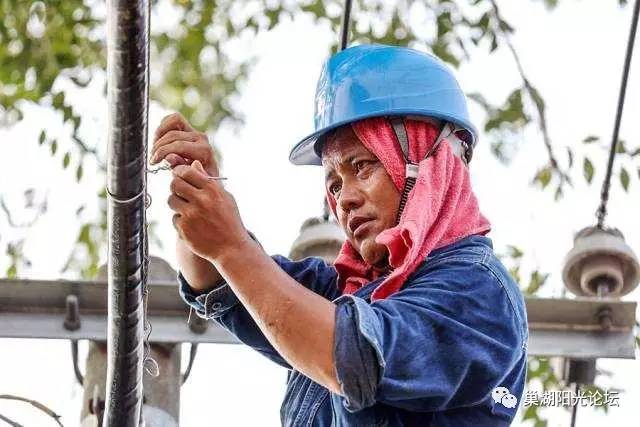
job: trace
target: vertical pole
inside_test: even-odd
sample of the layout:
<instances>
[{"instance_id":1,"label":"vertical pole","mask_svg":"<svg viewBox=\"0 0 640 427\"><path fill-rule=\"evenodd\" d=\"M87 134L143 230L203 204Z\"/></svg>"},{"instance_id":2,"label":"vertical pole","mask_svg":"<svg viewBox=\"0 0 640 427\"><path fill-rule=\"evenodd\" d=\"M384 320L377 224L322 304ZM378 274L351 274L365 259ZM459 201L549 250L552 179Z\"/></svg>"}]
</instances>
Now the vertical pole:
<instances>
[{"instance_id":1,"label":"vertical pole","mask_svg":"<svg viewBox=\"0 0 640 427\"><path fill-rule=\"evenodd\" d=\"M151 355L157 363L161 374L157 377L153 377L146 372L143 376L144 389L142 412L146 427L177 427L179 423L180 399L180 390L183 378L181 371L181 344L173 344L151 343ZM91 341L89 346L83 383L84 392L81 413L81 427L97 427L103 424L105 405L105 385L107 381L107 362L108 356L106 343ZM177 274L166 261L158 257L151 256L149 261L149 282L151 296L155 287L170 283L177 287L176 279ZM103 265L98 272L97 280L107 280L107 265Z\"/></svg>"},{"instance_id":2,"label":"vertical pole","mask_svg":"<svg viewBox=\"0 0 640 427\"><path fill-rule=\"evenodd\" d=\"M142 404L143 348L144 328L143 296L146 277L144 265L146 257L145 231L146 153L148 104L148 65L149 5L148 0L107 0L107 38L108 56L107 65L108 87L108 150L107 177L109 245L108 258L108 292L107 369L106 402L103 426L136 426L140 424Z\"/></svg>"}]
</instances>

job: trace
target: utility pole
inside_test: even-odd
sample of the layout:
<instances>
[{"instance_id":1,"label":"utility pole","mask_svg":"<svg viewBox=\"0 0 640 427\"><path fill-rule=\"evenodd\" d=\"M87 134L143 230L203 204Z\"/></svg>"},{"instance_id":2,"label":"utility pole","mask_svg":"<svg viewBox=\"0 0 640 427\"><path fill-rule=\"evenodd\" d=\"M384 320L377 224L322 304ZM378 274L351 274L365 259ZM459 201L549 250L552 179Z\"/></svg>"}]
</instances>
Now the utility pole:
<instances>
[{"instance_id":1,"label":"utility pole","mask_svg":"<svg viewBox=\"0 0 640 427\"><path fill-rule=\"evenodd\" d=\"M143 378L143 405L142 410L145 427L175 427L179 426L180 390L182 383L182 377L180 365L181 359L181 344L154 342L151 346L151 355L157 363L159 368L159 375L154 377L145 371ZM105 405L107 364L107 349L105 341L90 341L83 384L84 391L81 418L82 427L97 427L102 426ZM177 299L177 274L165 260L157 257L151 257L149 268L149 282L153 287L175 285ZM105 265L100 268L97 280L106 281L107 269Z\"/></svg>"}]
</instances>

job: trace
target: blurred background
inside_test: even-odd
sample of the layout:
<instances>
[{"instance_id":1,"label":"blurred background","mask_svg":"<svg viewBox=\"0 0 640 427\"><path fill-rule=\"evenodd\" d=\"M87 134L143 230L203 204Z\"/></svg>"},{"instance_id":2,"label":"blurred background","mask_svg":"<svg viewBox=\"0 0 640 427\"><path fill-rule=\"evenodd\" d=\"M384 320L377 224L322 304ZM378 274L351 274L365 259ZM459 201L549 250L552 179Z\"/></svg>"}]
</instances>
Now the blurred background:
<instances>
[{"instance_id":1,"label":"blurred background","mask_svg":"<svg viewBox=\"0 0 640 427\"><path fill-rule=\"evenodd\" d=\"M374 42L403 45L434 53L453 67L468 97L472 117L482 134L470 170L481 208L494 225L489 237L527 295L565 297L560 269L577 231L594 223L612 132L632 9L624 0L468 0L361 0L353 2L351 43ZM322 215L323 177L321 169L289 165L288 150L312 129L314 91L322 62L337 48L342 2L275 0L152 0L150 134L165 115L178 110L195 126L208 134L221 159L226 186L236 198L244 222L270 254L287 254L305 218ZM107 132L105 2L96 0L1 0L0 5L0 244L0 277L30 279L94 279L107 254L105 181ZM245 347L221 345L201 345L188 382L181 388L180 425L277 426L287 372ZM35 398L62 416L63 425L79 425L83 391L73 375L68 341L0 339L0 393ZM640 83L637 56L631 72L613 174L607 224L620 228L631 248L640 249L640 120ZM619 391L619 405L579 408L577 426L637 425L635 402L640 402L640 367L636 360L600 359L594 388ZM170 172L149 175L150 252L177 267L174 250L176 237L168 207ZM521 406L514 426L569 426L570 408ZM546 391L566 388L546 358L530 357L527 390ZM56 425L52 418L23 403L0 399L0 414L26 426ZM80 362L86 358L87 342L80 342ZM638 289L622 299L637 302Z\"/></svg>"}]
</instances>

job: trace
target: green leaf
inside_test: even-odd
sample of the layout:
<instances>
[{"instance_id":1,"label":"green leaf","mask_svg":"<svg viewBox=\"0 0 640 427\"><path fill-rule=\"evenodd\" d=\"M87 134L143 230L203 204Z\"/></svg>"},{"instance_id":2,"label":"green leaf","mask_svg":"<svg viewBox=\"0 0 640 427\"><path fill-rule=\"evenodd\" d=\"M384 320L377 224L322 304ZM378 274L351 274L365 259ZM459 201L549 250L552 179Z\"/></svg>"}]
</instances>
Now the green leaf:
<instances>
[{"instance_id":1,"label":"green leaf","mask_svg":"<svg viewBox=\"0 0 640 427\"><path fill-rule=\"evenodd\" d=\"M451 18L451 13L448 11L441 13L437 18L437 38L440 38L451 31L453 28L453 24Z\"/></svg>"},{"instance_id":2,"label":"green leaf","mask_svg":"<svg viewBox=\"0 0 640 427\"><path fill-rule=\"evenodd\" d=\"M70 160L70 153L68 152L66 152L63 159L63 169L65 169L69 166Z\"/></svg>"},{"instance_id":3,"label":"green leaf","mask_svg":"<svg viewBox=\"0 0 640 427\"><path fill-rule=\"evenodd\" d=\"M543 286L547 279L549 275L547 274L542 274L536 270L531 273L530 277L529 284L525 292L530 295L534 294Z\"/></svg>"},{"instance_id":4,"label":"green leaf","mask_svg":"<svg viewBox=\"0 0 640 427\"><path fill-rule=\"evenodd\" d=\"M53 140L51 143L50 147L51 151L51 154L54 155L56 154L58 146L57 144L57 140Z\"/></svg>"},{"instance_id":5,"label":"green leaf","mask_svg":"<svg viewBox=\"0 0 640 427\"><path fill-rule=\"evenodd\" d=\"M81 179L83 175L83 168L82 164L79 164L76 170L76 180L78 183Z\"/></svg>"},{"instance_id":6,"label":"green leaf","mask_svg":"<svg viewBox=\"0 0 640 427\"><path fill-rule=\"evenodd\" d=\"M497 38L495 33L492 33L490 37L491 38L491 42L489 50L489 53L493 53L498 47L498 45Z\"/></svg>"},{"instance_id":7,"label":"green leaf","mask_svg":"<svg viewBox=\"0 0 640 427\"><path fill-rule=\"evenodd\" d=\"M573 151L570 147L566 147L568 158L568 167L569 169L572 168L574 161L574 156Z\"/></svg>"},{"instance_id":8,"label":"green leaf","mask_svg":"<svg viewBox=\"0 0 640 427\"><path fill-rule=\"evenodd\" d=\"M563 195L563 190L561 185L559 185L556 189L555 193L554 194L554 201L557 201L561 199Z\"/></svg>"},{"instance_id":9,"label":"green leaf","mask_svg":"<svg viewBox=\"0 0 640 427\"><path fill-rule=\"evenodd\" d=\"M547 420L539 419L535 422L534 427L547 427L547 424L548 426Z\"/></svg>"},{"instance_id":10,"label":"green leaf","mask_svg":"<svg viewBox=\"0 0 640 427\"><path fill-rule=\"evenodd\" d=\"M625 167L621 167L620 172L620 181L622 186L626 193L628 191L630 181L630 177L628 172Z\"/></svg>"},{"instance_id":11,"label":"green leaf","mask_svg":"<svg viewBox=\"0 0 640 427\"><path fill-rule=\"evenodd\" d=\"M583 140L583 143L588 144L593 143L599 141L600 138L596 136L592 135L588 136Z\"/></svg>"},{"instance_id":12,"label":"green leaf","mask_svg":"<svg viewBox=\"0 0 640 427\"><path fill-rule=\"evenodd\" d=\"M14 263L7 269L6 274L7 278L15 278L17 275L17 268L15 263Z\"/></svg>"},{"instance_id":13,"label":"green leaf","mask_svg":"<svg viewBox=\"0 0 640 427\"><path fill-rule=\"evenodd\" d=\"M586 180L589 184L591 184L594 174L594 167L592 163L589 158L585 157L583 163L583 173Z\"/></svg>"},{"instance_id":14,"label":"green leaf","mask_svg":"<svg viewBox=\"0 0 640 427\"><path fill-rule=\"evenodd\" d=\"M43 129L40 133L39 138L39 145L41 145L45 142L46 136L46 134L44 130Z\"/></svg>"},{"instance_id":15,"label":"green leaf","mask_svg":"<svg viewBox=\"0 0 640 427\"><path fill-rule=\"evenodd\" d=\"M64 93L62 92L57 92L53 97L52 103L54 108L58 109L62 108L62 107L64 103Z\"/></svg>"},{"instance_id":16,"label":"green leaf","mask_svg":"<svg viewBox=\"0 0 640 427\"><path fill-rule=\"evenodd\" d=\"M90 230L91 224L89 223L85 223L81 228L81 229L78 235L77 242L79 242L87 244L89 243L91 239L90 234Z\"/></svg>"},{"instance_id":17,"label":"green leaf","mask_svg":"<svg viewBox=\"0 0 640 427\"><path fill-rule=\"evenodd\" d=\"M620 154L625 153L626 153L625 141L623 140L618 140L618 141L616 145L616 153Z\"/></svg>"},{"instance_id":18,"label":"green leaf","mask_svg":"<svg viewBox=\"0 0 640 427\"><path fill-rule=\"evenodd\" d=\"M485 12L481 17L477 24L476 25L482 29L485 34L488 30L489 25L490 21L490 16L489 12Z\"/></svg>"},{"instance_id":19,"label":"green leaf","mask_svg":"<svg viewBox=\"0 0 640 427\"><path fill-rule=\"evenodd\" d=\"M533 406L528 406L524 413L522 420L523 421L527 420L528 419L536 419L538 418L537 411L537 407L532 405Z\"/></svg>"},{"instance_id":20,"label":"green leaf","mask_svg":"<svg viewBox=\"0 0 640 427\"><path fill-rule=\"evenodd\" d=\"M534 182L538 181L543 189L547 187L551 180L552 176L551 167L548 166L539 170L534 179Z\"/></svg>"},{"instance_id":21,"label":"green leaf","mask_svg":"<svg viewBox=\"0 0 640 427\"><path fill-rule=\"evenodd\" d=\"M513 245L508 245L507 248L508 255L512 258L517 259L521 258L523 255L523 251L517 247Z\"/></svg>"}]
</instances>

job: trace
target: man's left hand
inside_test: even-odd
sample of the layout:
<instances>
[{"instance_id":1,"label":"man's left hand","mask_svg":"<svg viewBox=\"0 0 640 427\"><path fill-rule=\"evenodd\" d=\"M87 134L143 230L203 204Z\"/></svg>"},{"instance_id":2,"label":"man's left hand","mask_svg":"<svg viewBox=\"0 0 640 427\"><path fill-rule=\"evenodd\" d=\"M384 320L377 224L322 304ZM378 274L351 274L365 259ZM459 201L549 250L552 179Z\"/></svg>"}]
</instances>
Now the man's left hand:
<instances>
[{"instance_id":1,"label":"man's left hand","mask_svg":"<svg viewBox=\"0 0 640 427\"><path fill-rule=\"evenodd\" d=\"M251 240L243 226L235 200L231 194L225 190L219 180L211 180L200 162L196 160L190 165L179 165L172 169L173 179L170 185L171 195L168 200L168 205L175 213L173 217L173 224L177 231L179 237L185 241L192 251L201 257L213 262L218 261L221 255L237 246L241 246Z\"/></svg>"}]
</instances>

